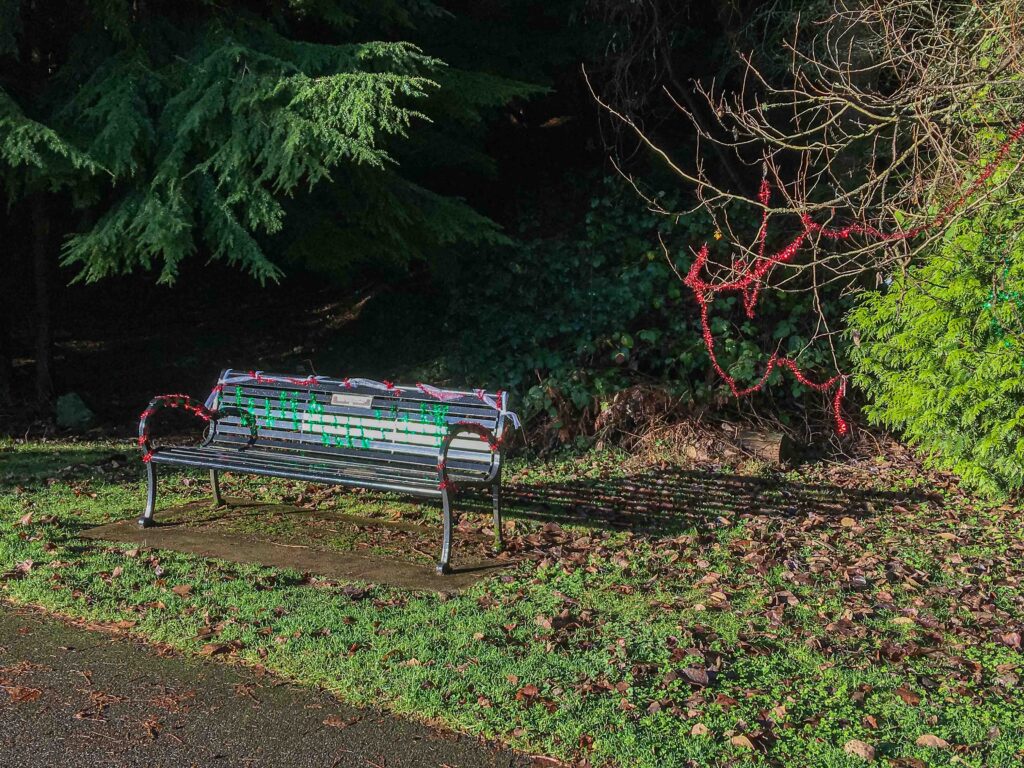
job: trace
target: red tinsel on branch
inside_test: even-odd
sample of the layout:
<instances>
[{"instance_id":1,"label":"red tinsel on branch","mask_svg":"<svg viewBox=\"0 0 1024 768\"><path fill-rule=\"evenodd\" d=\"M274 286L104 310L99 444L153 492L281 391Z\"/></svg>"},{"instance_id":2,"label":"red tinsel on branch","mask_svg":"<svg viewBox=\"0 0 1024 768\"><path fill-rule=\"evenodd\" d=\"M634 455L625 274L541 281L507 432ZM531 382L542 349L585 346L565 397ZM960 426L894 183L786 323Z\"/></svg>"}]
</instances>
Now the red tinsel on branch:
<instances>
[{"instance_id":1,"label":"red tinsel on branch","mask_svg":"<svg viewBox=\"0 0 1024 768\"><path fill-rule=\"evenodd\" d=\"M762 376L758 382L746 388L740 388L735 379L722 368L715 353L715 341L709 324L709 306L715 294L727 291L737 291L743 294L744 305L747 315L752 318L759 289L758 280L768 272L772 265L790 260L798 249L790 247L762 262L735 281L714 285L705 281L700 275L707 261L708 249L705 243L683 281L693 291L699 307L703 339L714 370L727 384L735 397L744 397L763 389L772 371L777 367L788 369L802 385L825 393L834 387L833 408L836 432L844 436L850 428L842 415L842 400L845 394L846 375L838 374L822 382L816 382L808 378L790 358L773 353L769 358ZM768 269L761 269L762 264L768 265ZM798 241L803 243L806 233Z\"/></svg>"},{"instance_id":2,"label":"red tinsel on branch","mask_svg":"<svg viewBox=\"0 0 1024 768\"><path fill-rule=\"evenodd\" d=\"M774 254L766 255L766 243L771 189L766 179L762 181L758 197L763 209L762 220L757 242L757 256L752 266L741 259L736 264L737 277L729 282L710 284L701 276L707 264L709 252L706 242L701 248L683 281L693 292L699 308L703 339L714 370L726 383L735 397L744 397L763 389L774 368L788 369L800 384L820 392L834 391L832 407L836 432L841 436L847 434L849 427L842 414L842 401L845 395L847 376L841 372L819 383L810 379L791 358L774 353L769 357L762 378L752 385L743 389L720 365L715 352L715 341L709 324L709 307L717 293L740 292L746 317L753 319L763 281L777 265L789 263L813 234L834 241L847 240L857 234L884 241L901 241L911 239L926 231L941 228L952 213L962 206L990 180L999 166L1005 161L1014 145L1024 137L1023 121L999 148L994 158L963 193L944 207L936 217L913 228L896 232L884 232L870 225L854 223L841 228L830 228L813 221L808 213L801 216L803 231L787 245Z\"/></svg>"}]
</instances>

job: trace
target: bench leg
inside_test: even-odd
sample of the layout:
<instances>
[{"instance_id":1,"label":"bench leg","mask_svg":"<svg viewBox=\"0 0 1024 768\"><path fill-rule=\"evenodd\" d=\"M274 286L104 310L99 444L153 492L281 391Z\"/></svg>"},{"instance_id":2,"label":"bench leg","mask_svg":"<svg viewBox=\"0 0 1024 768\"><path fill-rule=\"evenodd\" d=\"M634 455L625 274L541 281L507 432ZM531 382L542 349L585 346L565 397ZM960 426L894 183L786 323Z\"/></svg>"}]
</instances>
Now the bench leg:
<instances>
[{"instance_id":1,"label":"bench leg","mask_svg":"<svg viewBox=\"0 0 1024 768\"><path fill-rule=\"evenodd\" d=\"M450 573L449 561L451 552L452 520L451 498L449 490L445 489L442 492L443 537L442 542L441 557L435 569L439 575L444 575Z\"/></svg>"},{"instance_id":2,"label":"bench leg","mask_svg":"<svg viewBox=\"0 0 1024 768\"><path fill-rule=\"evenodd\" d=\"M147 500L145 510L143 514L138 520L139 526L145 528L152 526L154 524L153 517L155 509L157 476L156 469L154 462L150 461L146 463L148 487L147 492Z\"/></svg>"},{"instance_id":3,"label":"bench leg","mask_svg":"<svg viewBox=\"0 0 1024 768\"><path fill-rule=\"evenodd\" d=\"M219 484L218 470L212 469L210 471L210 477L214 506L220 507L224 504Z\"/></svg>"},{"instance_id":4,"label":"bench leg","mask_svg":"<svg viewBox=\"0 0 1024 768\"><path fill-rule=\"evenodd\" d=\"M501 516L501 487L498 482L492 486L494 537L493 549L495 553L499 553L503 550L504 546Z\"/></svg>"}]
</instances>

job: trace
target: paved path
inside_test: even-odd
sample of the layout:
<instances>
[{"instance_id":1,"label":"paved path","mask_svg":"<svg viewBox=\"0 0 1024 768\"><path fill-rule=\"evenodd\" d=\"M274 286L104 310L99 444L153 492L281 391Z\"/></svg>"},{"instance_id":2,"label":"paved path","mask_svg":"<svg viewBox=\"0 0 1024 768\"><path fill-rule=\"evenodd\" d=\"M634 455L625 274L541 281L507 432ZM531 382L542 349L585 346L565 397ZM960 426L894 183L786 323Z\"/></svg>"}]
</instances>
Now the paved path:
<instances>
[{"instance_id":1,"label":"paved path","mask_svg":"<svg viewBox=\"0 0 1024 768\"><path fill-rule=\"evenodd\" d=\"M142 643L74 627L0 603L0 767L26 766L179 768L221 766L303 768L390 768L429 766L459 768L522 766L522 757L396 717L344 706L324 692L293 686L250 670L174 654L164 655Z\"/></svg>"}]
</instances>

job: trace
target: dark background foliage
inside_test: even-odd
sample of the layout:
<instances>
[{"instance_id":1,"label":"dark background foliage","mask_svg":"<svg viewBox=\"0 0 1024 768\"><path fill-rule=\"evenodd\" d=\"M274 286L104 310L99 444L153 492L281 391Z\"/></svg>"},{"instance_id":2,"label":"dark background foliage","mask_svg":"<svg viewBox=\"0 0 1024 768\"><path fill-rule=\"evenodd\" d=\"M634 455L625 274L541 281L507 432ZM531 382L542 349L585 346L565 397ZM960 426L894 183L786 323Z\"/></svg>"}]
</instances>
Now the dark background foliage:
<instances>
[{"instance_id":1,"label":"dark background foliage","mask_svg":"<svg viewBox=\"0 0 1024 768\"><path fill-rule=\"evenodd\" d=\"M695 82L727 90L741 84L740 54L756 56L765 75L784 83L789 62L781 44L798 17L814 18L826 5L816 0L717 3L599 0L460 2L166 3L83 3L67 14L60 4L3 0L0 92L4 189L0 393L11 428L28 416L50 417L55 396L74 390L114 423L128 425L138 400L161 387L161 366L174 368L180 387L201 391L221 364L511 387L526 415L549 426L556 442L593 437L600 414L617 392L638 384L663 388L683 411L761 414L802 433L828 433L828 403L775 371L765 394L738 404L710 369L692 298L671 269L687 270L695 247L709 241L719 261L729 260L728 239L716 243L712 221L693 210L695 196L623 124L599 109L592 88L688 169L700 155L706 172L746 196L756 192L761 168L710 146L699 152L693 123L681 117L676 101L707 127L715 118L694 92ZM713 324L722 363L741 384L758 380L768 355L779 350L821 378L846 365L845 337L833 351L814 341L818 320L808 293L766 290L753 320L729 298L715 302ZM825 289L815 309L839 318L848 307L836 290ZM752 210L732 223L752 237L760 221ZM678 216L653 212L643 195L651 195ZM792 235L783 225L772 233L772 246Z\"/></svg>"}]
</instances>

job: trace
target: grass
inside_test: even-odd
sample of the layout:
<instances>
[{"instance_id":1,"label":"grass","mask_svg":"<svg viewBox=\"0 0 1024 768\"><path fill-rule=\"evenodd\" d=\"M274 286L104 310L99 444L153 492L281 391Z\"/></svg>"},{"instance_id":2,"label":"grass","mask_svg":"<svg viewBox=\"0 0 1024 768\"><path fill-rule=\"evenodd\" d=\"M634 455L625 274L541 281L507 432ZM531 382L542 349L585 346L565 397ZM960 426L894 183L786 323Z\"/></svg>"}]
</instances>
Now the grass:
<instances>
[{"instance_id":1,"label":"grass","mask_svg":"<svg viewBox=\"0 0 1024 768\"><path fill-rule=\"evenodd\" d=\"M1024 758L1024 706L1021 702L1024 539L1017 507L986 504L962 495L947 479L877 462L756 479L720 472L660 473L638 480L621 474L621 458L606 452L511 468L512 549L528 560L457 595L412 593L380 586L330 583L290 572L79 539L82 528L138 514L144 490L137 461L122 443L7 443L0 448L0 597L75 617L109 623L189 652L229 656L332 691L352 703L380 706L565 760L623 766L859 766L854 739L872 747L876 761L901 766L1019 766ZM389 519L435 522L436 509L423 505L261 479L228 477L227 493ZM199 474L167 474L161 504L193 502L209 493ZM473 515L472 526L486 526L486 514Z\"/></svg>"}]
</instances>

